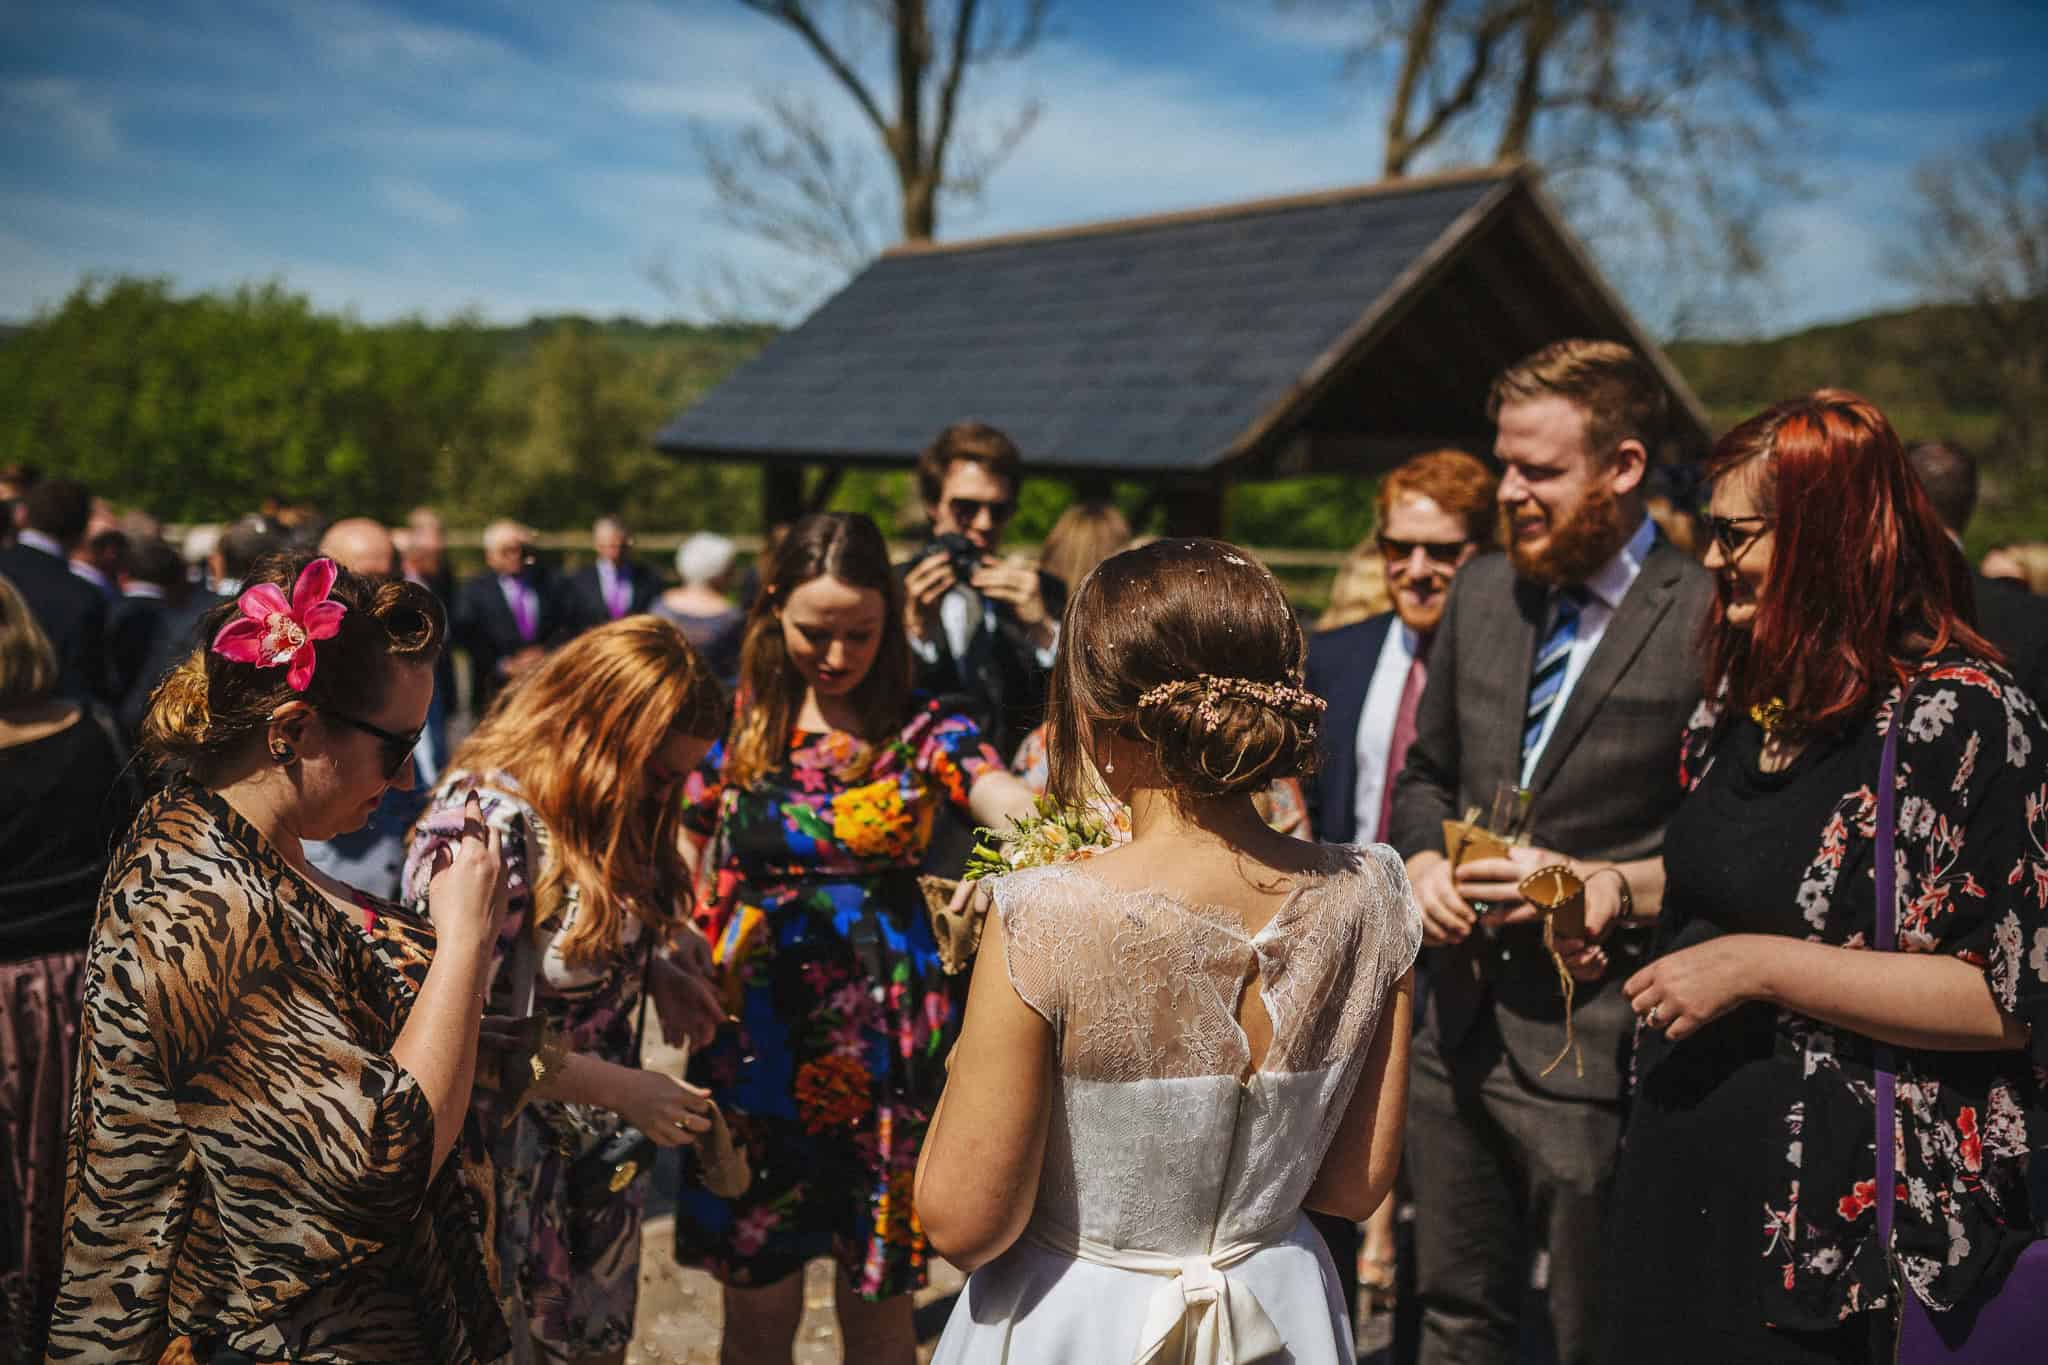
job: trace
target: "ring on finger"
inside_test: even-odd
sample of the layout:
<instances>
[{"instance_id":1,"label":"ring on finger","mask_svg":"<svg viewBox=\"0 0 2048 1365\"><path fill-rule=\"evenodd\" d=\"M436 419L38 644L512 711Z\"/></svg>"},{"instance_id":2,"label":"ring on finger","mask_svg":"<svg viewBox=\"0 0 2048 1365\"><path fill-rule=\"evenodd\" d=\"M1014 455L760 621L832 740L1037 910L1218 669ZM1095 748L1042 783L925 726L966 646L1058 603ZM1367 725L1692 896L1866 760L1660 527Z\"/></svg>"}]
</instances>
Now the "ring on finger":
<instances>
[{"instance_id":1,"label":"ring on finger","mask_svg":"<svg viewBox=\"0 0 2048 1365\"><path fill-rule=\"evenodd\" d=\"M1652 1028L1658 1028L1661 1024L1660 1011L1658 1006L1652 1005L1644 1016L1645 1023Z\"/></svg>"}]
</instances>

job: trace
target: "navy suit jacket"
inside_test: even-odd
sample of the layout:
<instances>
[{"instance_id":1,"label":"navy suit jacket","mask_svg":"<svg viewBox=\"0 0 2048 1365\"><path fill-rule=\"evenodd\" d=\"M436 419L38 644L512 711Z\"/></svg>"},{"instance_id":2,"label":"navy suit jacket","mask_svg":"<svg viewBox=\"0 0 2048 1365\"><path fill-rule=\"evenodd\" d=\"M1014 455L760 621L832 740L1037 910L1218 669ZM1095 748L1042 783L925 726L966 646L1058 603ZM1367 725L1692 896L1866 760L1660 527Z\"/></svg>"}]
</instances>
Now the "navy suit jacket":
<instances>
[{"instance_id":1,"label":"navy suit jacket","mask_svg":"<svg viewBox=\"0 0 2048 1365\"><path fill-rule=\"evenodd\" d=\"M573 634L608 623L612 618L604 598L597 568L593 562L561 582L561 612L565 628ZM647 612L660 589L651 571L629 559L621 567L630 590L628 615Z\"/></svg>"},{"instance_id":2,"label":"navy suit jacket","mask_svg":"<svg viewBox=\"0 0 2048 1365\"><path fill-rule=\"evenodd\" d=\"M0 547L0 574L11 581L51 642L59 667L59 692L79 701L103 701L111 698L113 681L107 664L106 635L109 612L107 599L98 589L70 571L66 560L30 545Z\"/></svg>"},{"instance_id":3,"label":"navy suit jacket","mask_svg":"<svg viewBox=\"0 0 2048 1365\"><path fill-rule=\"evenodd\" d=\"M1319 729L1320 766L1311 786L1309 806L1313 830L1318 840L1335 843L1371 842L1377 830L1358 831L1355 812L1358 728L1380 652L1397 617L1391 610L1351 625L1310 636L1304 684L1329 704Z\"/></svg>"}]
</instances>

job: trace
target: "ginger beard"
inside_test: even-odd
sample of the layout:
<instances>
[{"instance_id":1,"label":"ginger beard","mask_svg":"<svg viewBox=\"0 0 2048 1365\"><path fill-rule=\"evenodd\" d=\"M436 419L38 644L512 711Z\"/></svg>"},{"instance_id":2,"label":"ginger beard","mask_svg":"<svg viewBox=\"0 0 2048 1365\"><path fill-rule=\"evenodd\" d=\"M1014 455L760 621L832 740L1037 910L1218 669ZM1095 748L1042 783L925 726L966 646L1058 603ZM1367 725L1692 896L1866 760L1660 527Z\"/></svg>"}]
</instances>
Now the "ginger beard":
<instances>
[{"instance_id":1,"label":"ginger beard","mask_svg":"<svg viewBox=\"0 0 2048 1365\"><path fill-rule=\"evenodd\" d=\"M1533 543L1518 535L1514 524L1517 508L1501 508L1499 532L1517 574L1551 588L1584 584L1626 544L1630 529L1624 525L1618 497L1604 479L1592 481L1578 505Z\"/></svg>"}]
</instances>

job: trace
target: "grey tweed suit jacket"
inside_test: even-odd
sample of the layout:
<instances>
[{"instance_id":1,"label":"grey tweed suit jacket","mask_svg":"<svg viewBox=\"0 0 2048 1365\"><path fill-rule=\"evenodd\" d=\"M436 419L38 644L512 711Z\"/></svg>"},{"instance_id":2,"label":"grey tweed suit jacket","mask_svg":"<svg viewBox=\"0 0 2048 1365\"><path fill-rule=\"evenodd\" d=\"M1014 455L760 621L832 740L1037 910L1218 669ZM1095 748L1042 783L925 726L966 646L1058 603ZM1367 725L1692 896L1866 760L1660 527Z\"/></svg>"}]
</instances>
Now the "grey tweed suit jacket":
<instances>
[{"instance_id":1,"label":"grey tweed suit jacket","mask_svg":"<svg viewBox=\"0 0 2048 1365\"><path fill-rule=\"evenodd\" d=\"M1702 692L1695 638L1713 595L1711 575L1659 537L1573 688L1532 778L1531 842L1576 858L1628 860L1659 854L1666 824L1681 797L1677 766L1681 736ZM1505 555L1495 553L1473 560L1455 578L1434 646L1414 741L1396 785L1390 840L1404 856L1444 847L1440 822L1489 805L1497 783L1519 776L1522 726L1533 655L1550 606L1546 590L1515 575ZM1430 1009L1436 1041L1449 1063L1476 1021L1491 1010L1509 1055L1535 1088L1569 1098L1615 1100L1621 1095L1631 1018L1618 985L1639 966L1647 936L1640 931L1617 935L1609 946L1612 965L1603 980L1578 986L1573 1026L1585 1060L1582 1077L1569 1058L1539 1081L1538 1075L1565 1044L1564 1018L1557 972L1542 947L1540 925L1517 925L1437 950Z\"/></svg>"}]
</instances>

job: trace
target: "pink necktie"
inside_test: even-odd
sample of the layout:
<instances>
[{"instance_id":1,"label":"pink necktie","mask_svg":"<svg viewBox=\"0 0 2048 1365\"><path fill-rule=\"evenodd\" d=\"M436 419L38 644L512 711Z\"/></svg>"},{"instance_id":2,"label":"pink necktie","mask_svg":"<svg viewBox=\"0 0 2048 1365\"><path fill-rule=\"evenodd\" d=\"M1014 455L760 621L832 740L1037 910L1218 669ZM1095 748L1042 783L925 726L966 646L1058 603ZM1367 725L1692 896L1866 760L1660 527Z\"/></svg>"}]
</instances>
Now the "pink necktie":
<instances>
[{"instance_id":1,"label":"pink necktie","mask_svg":"<svg viewBox=\"0 0 2048 1365\"><path fill-rule=\"evenodd\" d=\"M1416 735L1419 702L1426 683L1428 643L1426 639L1411 662L1400 698L1388 752L1376 841L1384 842L1389 831L1395 780L1405 764L1405 756Z\"/></svg>"},{"instance_id":2,"label":"pink necktie","mask_svg":"<svg viewBox=\"0 0 2048 1365\"><path fill-rule=\"evenodd\" d=\"M628 586L622 574L615 570L610 576L608 589L606 594L608 610L611 617L616 620L626 615L630 602L630 594Z\"/></svg>"}]
</instances>

